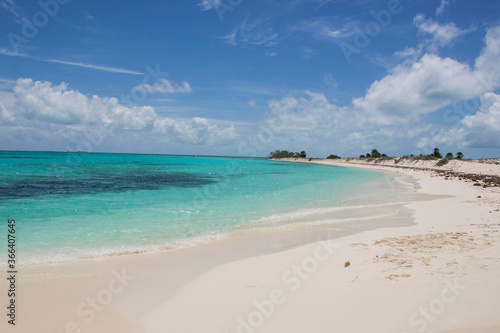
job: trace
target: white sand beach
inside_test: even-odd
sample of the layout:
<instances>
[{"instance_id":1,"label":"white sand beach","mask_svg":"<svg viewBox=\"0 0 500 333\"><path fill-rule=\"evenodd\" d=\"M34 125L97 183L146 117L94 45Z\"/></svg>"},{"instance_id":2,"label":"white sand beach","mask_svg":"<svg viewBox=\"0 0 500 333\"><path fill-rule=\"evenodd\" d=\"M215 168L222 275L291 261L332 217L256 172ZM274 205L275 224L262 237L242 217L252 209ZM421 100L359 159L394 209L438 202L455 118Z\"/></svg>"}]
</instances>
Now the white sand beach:
<instances>
[{"instance_id":1,"label":"white sand beach","mask_svg":"<svg viewBox=\"0 0 500 333\"><path fill-rule=\"evenodd\" d=\"M500 332L500 188L478 186L455 177L446 178L433 172L365 165L363 167L387 170L413 177L419 186L414 191L441 196L437 199L409 203L405 206L411 211L412 225L398 228L380 228L353 234L327 241L320 241L296 247L291 234L297 235L308 230L300 230L244 235L190 248L157 253L80 260L73 262L25 267L21 269L18 324L15 332L288 332L382 332L387 333L438 332L473 333ZM270 248L263 251L259 245L280 240L286 245L278 252ZM500 167L495 164L486 164L490 174L500 175ZM469 169L461 165L456 171L472 173L478 171L472 163ZM335 165L346 165L341 160Z\"/></svg>"}]
</instances>

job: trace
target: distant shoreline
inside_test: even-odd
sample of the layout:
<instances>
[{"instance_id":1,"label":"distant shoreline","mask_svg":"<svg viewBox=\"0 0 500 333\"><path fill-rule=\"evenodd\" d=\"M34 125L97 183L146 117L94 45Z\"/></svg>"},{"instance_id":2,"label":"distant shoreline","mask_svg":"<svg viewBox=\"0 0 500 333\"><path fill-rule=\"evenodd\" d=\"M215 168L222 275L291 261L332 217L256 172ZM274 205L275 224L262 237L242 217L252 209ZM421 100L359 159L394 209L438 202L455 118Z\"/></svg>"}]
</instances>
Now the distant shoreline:
<instances>
[{"instance_id":1,"label":"distant shoreline","mask_svg":"<svg viewBox=\"0 0 500 333\"><path fill-rule=\"evenodd\" d=\"M385 168L395 168L419 171L428 171L445 177L446 179L451 178L459 178L459 180L472 181L476 186L489 187L500 187L500 159L462 160L455 159L449 160L446 164L439 166L437 164L440 160L423 160L411 158L397 157L388 157L384 158L352 158L330 159L308 158L293 158L271 159L277 161L300 162L306 162L342 166Z\"/></svg>"}]
</instances>

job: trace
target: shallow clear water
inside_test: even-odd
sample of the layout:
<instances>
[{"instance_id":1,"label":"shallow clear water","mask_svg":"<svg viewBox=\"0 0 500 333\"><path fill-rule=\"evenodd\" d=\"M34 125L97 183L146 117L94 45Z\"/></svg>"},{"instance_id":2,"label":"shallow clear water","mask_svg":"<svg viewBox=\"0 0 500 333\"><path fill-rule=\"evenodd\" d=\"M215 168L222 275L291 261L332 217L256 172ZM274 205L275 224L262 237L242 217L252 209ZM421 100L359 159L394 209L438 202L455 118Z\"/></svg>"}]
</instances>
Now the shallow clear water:
<instances>
[{"instance_id":1,"label":"shallow clear water","mask_svg":"<svg viewBox=\"0 0 500 333\"><path fill-rule=\"evenodd\" d=\"M330 212L354 205L376 204L381 197L378 193L362 199L363 187L387 183L387 175L377 172L304 163L280 162L258 159L149 155L26 152L0 152L0 217L5 223L0 229L0 239L6 239L7 219L15 219L17 223L16 237L20 264L40 263L111 254L136 252L191 245L245 229L282 227L299 221L304 222L304 218Z\"/></svg>"}]
</instances>

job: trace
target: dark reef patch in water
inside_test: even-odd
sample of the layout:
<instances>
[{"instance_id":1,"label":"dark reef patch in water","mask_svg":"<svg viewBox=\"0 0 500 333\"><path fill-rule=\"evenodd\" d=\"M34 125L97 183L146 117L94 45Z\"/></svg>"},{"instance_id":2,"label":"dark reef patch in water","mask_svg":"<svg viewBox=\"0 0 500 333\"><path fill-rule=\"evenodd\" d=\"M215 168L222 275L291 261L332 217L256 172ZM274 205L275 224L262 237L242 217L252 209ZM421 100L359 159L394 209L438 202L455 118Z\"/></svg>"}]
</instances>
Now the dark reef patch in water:
<instances>
[{"instance_id":1,"label":"dark reef patch in water","mask_svg":"<svg viewBox=\"0 0 500 333\"><path fill-rule=\"evenodd\" d=\"M107 173L98 173L94 175L58 176L53 175L45 176L8 179L6 178L0 179L0 200L31 197L50 195L76 195L106 193L147 190L159 190L168 187L196 187L216 183L218 180L187 173L162 173L147 171L149 170L131 170L125 174Z\"/></svg>"}]
</instances>

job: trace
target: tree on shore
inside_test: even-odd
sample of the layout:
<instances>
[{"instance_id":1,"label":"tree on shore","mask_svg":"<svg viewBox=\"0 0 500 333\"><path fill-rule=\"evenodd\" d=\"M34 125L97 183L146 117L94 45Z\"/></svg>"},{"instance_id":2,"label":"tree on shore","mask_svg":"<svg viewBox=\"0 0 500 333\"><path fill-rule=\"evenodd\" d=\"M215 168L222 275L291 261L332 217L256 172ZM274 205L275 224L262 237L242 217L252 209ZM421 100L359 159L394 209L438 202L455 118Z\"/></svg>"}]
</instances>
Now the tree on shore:
<instances>
[{"instance_id":1,"label":"tree on shore","mask_svg":"<svg viewBox=\"0 0 500 333\"><path fill-rule=\"evenodd\" d=\"M461 152L457 152L456 157L458 159L463 159L464 154Z\"/></svg>"},{"instance_id":2,"label":"tree on shore","mask_svg":"<svg viewBox=\"0 0 500 333\"><path fill-rule=\"evenodd\" d=\"M334 154L330 155L326 158L329 159L341 159L341 157L337 155L332 155Z\"/></svg>"},{"instance_id":3,"label":"tree on shore","mask_svg":"<svg viewBox=\"0 0 500 333\"><path fill-rule=\"evenodd\" d=\"M439 148L434 148L434 150L432 156L436 157L437 158L442 158L442 156L439 150Z\"/></svg>"},{"instance_id":4,"label":"tree on shore","mask_svg":"<svg viewBox=\"0 0 500 333\"><path fill-rule=\"evenodd\" d=\"M360 155L359 158L374 158L389 157L384 153L385 154L380 153L377 149L372 149L371 153L367 153L363 155Z\"/></svg>"},{"instance_id":5,"label":"tree on shore","mask_svg":"<svg viewBox=\"0 0 500 333\"><path fill-rule=\"evenodd\" d=\"M286 150L280 151L282 150L277 150L275 151L270 153L268 157L269 158L273 158L277 159L284 158L297 158L301 157L302 158L306 158L306 153L305 151L297 152L290 152Z\"/></svg>"},{"instance_id":6,"label":"tree on shore","mask_svg":"<svg viewBox=\"0 0 500 333\"><path fill-rule=\"evenodd\" d=\"M448 159L453 159L453 154L450 152L448 152L445 157Z\"/></svg>"}]
</instances>

